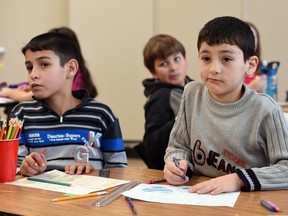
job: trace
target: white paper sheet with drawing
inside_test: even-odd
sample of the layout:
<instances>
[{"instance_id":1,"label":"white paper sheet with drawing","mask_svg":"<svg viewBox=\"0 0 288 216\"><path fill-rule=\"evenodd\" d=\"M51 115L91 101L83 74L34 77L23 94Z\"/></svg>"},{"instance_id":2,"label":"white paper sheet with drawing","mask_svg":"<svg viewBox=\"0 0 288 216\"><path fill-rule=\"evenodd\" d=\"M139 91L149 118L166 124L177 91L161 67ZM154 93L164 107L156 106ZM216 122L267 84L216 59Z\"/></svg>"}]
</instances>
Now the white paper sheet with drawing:
<instances>
[{"instance_id":1,"label":"white paper sheet with drawing","mask_svg":"<svg viewBox=\"0 0 288 216\"><path fill-rule=\"evenodd\" d=\"M62 182L71 183L73 186L65 186L52 184L33 181L27 180L27 178L24 178L11 182L5 184L11 184L15 185L35 188L54 191L59 192L74 194L80 195L83 194L87 194L95 191L99 191L103 190L123 184L129 182L129 181L110 178L106 178L97 176L81 175L69 175L65 173L58 170L53 170L36 176L34 177L50 180Z\"/></svg>"},{"instance_id":2,"label":"white paper sheet with drawing","mask_svg":"<svg viewBox=\"0 0 288 216\"><path fill-rule=\"evenodd\" d=\"M240 193L241 192L225 193L217 195L212 195L208 194L200 195L193 193L188 192L189 186L178 186L154 184L140 184L132 189L123 193L123 195L131 198L145 201L161 203L187 204L190 205L213 206L226 206L233 207L235 204Z\"/></svg>"}]
</instances>

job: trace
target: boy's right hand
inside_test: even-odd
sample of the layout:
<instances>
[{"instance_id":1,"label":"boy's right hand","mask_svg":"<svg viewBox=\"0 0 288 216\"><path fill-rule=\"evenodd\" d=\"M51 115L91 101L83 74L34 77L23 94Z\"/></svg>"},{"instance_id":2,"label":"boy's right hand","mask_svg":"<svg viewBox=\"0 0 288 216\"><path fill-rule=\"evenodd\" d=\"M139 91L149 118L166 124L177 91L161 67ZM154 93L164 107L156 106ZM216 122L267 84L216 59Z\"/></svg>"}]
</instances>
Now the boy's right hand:
<instances>
[{"instance_id":1,"label":"boy's right hand","mask_svg":"<svg viewBox=\"0 0 288 216\"><path fill-rule=\"evenodd\" d=\"M164 177L167 181L169 183L173 185L180 185L185 183L189 181L189 177L185 176L187 170L187 162L184 160L179 160L179 168L176 167L174 162L172 161L165 164L164 171ZM185 177L185 180L182 179L183 174Z\"/></svg>"},{"instance_id":2,"label":"boy's right hand","mask_svg":"<svg viewBox=\"0 0 288 216\"><path fill-rule=\"evenodd\" d=\"M40 154L37 152L32 152L30 155L26 156L21 165L20 170L21 175L26 176L33 176L37 174L41 174L46 169L47 165L47 161L44 154Z\"/></svg>"}]
</instances>

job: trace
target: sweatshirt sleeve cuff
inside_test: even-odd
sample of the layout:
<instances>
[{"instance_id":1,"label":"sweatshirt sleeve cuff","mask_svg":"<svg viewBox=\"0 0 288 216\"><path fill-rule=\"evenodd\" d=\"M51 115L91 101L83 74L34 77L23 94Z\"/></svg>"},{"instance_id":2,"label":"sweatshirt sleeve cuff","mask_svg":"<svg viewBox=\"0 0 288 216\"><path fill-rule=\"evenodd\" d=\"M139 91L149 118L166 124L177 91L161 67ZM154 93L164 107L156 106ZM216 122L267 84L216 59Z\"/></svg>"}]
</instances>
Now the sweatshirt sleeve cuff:
<instances>
[{"instance_id":1,"label":"sweatshirt sleeve cuff","mask_svg":"<svg viewBox=\"0 0 288 216\"><path fill-rule=\"evenodd\" d=\"M261 185L253 170L251 169L244 169L242 170L238 169L237 168L236 173L239 177L244 183L244 188L243 186L242 191L247 191L245 192L254 191L260 191L261 189Z\"/></svg>"},{"instance_id":2,"label":"sweatshirt sleeve cuff","mask_svg":"<svg viewBox=\"0 0 288 216\"><path fill-rule=\"evenodd\" d=\"M189 179L193 176L193 172L189 166L188 165L187 173L186 171L186 176L190 177L189 178Z\"/></svg>"}]
</instances>

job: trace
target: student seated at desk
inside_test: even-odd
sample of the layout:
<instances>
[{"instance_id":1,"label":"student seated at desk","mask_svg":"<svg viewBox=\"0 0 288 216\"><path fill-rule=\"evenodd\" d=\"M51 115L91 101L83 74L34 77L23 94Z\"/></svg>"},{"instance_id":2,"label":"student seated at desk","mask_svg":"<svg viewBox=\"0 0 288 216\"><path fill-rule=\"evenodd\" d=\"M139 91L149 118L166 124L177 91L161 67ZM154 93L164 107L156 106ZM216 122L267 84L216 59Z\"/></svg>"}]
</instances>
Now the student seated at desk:
<instances>
[{"instance_id":1,"label":"student seated at desk","mask_svg":"<svg viewBox=\"0 0 288 216\"><path fill-rule=\"evenodd\" d=\"M45 33L35 37L21 50L25 56L25 63L28 73L28 80L35 100L23 102L15 106L11 113L11 117L16 117L24 121L20 143L18 157L18 163L22 175L27 176L32 176L53 169L65 170L66 173L73 174L89 173L93 168L127 167L127 159L124 147L120 126L117 118L108 106L104 104L93 100L85 89L76 91L72 91L72 84L78 70L80 62L78 60L80 55L78 49L70 38L60 33ZM91 136L91 132L97 135L101 135L93 145L88 147L89 151L89 162L75 163L82 158L77 153L81 153L81 151L77 151L78 147L84 147L84 140L90 140ZM47 149L46 154L40 154L45 147Z\"/></svg>"},{"instance_id":2,"label":"student seated at desk","mask_svg":"<svg viewBox=\"0 0 288 216\"><path fill-rule=\"evenodd\" d=\"M164 159L165 151L167 147L170 133L179 109L181 98L185 84L192 80L187 75L188 68L186 58L186 51L182 43L172 36L163 34L152 36L146 44L143 51L144 63L146 67L154 78L148 78L143 81L143 85L145 88L144 93L147 98L147 100L144 106L145 112L145 133L142 141L139 145L135 146L135 149L145 162L150 169L158 169L163 170L164 166Z\"/></svg>"},{"instance_id":3,"label":"student seated at desk","mask_svg":"<svg viewBox=\"0 0 288 216\"><path fill-rule=\"evenodd\" d=\"M207 176L216 178L191 186L190 192L201 194L209 193L214 194L237 191L251 191L288 189L288 125L280 106L269 95L257 93L242 83L246 74L253 74L257 68L258 58L254 55L255 47L253 32L247 23L233 17L218 17L208 22L200 31L197 44L199 61L200 75L203 82L193 82L186 84L177 118L171 132L165 158L164 176L169 183L176 185L184 184L193 174Z\"/></svg>"}]
</instances>

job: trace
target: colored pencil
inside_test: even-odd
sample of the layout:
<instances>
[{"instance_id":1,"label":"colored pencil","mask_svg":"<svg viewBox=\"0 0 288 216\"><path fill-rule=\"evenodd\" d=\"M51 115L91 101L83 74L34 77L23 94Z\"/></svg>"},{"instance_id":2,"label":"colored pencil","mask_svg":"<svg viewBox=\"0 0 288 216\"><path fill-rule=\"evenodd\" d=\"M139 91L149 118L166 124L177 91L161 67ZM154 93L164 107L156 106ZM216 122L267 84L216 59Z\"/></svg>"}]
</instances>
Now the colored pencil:
<instances>
[{"instance_id":1,"label":"colored pencil","mask_svg":"<svg viewBox=\"0 0 288 216\"><path fill-rule=\"evenodd\" d=\"M57 198L50 200L53 202L65 201L77 199L92 197L97 196L106 195L107 193L107 191L98 191L100 192L89 193L91 194L79 195L65 197Z\"/></svg>"},{"instance_id":2,"label":"colored pencil","mask_svg":"<svg viewBox=\"0 0 288 216\"><path fill-rule=\"evenodd\" d=\"M7 135L7 139L11 138L10 137L11 132L12 128L11 120L10 119L9 124Z\"/></svg>"},{"instance_id":3,"label":"colored pencil","mask_svg":"<svg viewBox=\"0 0 288 216\"><path fill-rule=\"evenodd\" d=\"M7 126L4 126L4 123L1 128L0 138L1 140L4 139L5 127Z\"/></svg>"},{"instance_id":4,"label":"colored pencil","mask_svg":"<svg viewBox=\"0 0 288 216\"><path fill-rule=\"evenodd\" d=\"M149 180L148 179L147 184L155 184L165 182L166 182L168 181L164 178L160 178L162 179L153 179L155 180L151 179L153 180Z\"/></svg>"},{"instance_id":5,"label":"colored pencil","mask_svg":"<svg viewBox=\"0 0 288 216\"><path fill-rule=\"evenodd\" d=\"M136 215L137 213L136 209L131 199L132 198L126 197L126 201L127 201L132 212L132 213Z\"/></svg>"},{"instance_id":6,"label":"colored pencil","mask_svg":"<svg viewBox=\"0 0 288 216\"><path fill-rule=\"evenodd\" d=\"M46 148L44 148L41 153L42 154L44 155L46 152ZM35 166L39 166L38 162L35 162Z\"/></svg>"},{"instance_id":7,"label":"colored pencil","mask_svg":"<svg viewBox=\"0 0 288 216\"><path fill-rule=\"evenodd\" d=\"M44 148L41 153L41 154L45 154L47 149L45 148Z\"/></svg>"},{"instance_id":8,"label":"colored pencil","mask_svg":"<svg viewBox=\"0 0 288 216\"><path fill-rule=\"evenodd\" d=\"M71 183L63 182L54 181L40 178L32 177L27 177L27 180L37 181L38 182L47 183L60 185L67 186L72 186L72 185Z\"/></svg>"}]
</instances>

